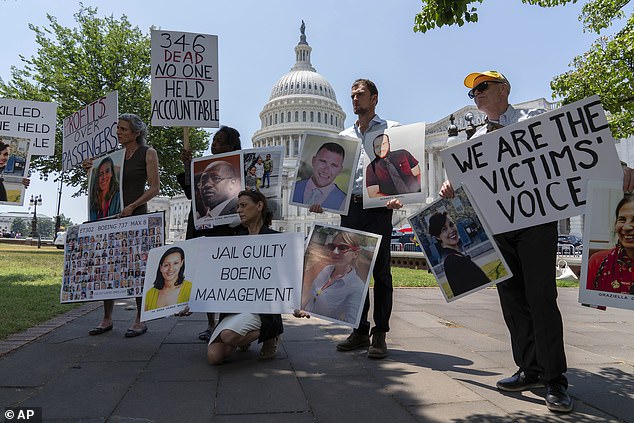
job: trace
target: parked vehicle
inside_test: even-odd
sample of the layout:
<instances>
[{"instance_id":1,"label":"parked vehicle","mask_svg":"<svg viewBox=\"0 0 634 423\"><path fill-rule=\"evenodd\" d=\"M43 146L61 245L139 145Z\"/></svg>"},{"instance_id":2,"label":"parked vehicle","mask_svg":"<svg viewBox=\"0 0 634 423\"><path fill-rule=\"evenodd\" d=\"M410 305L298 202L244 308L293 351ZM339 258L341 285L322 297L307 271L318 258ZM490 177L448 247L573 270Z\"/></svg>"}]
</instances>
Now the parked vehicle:
<instances>
[{"instance_id":1,"label":"parked vehicle","mask_svg":"<svg viewBox=\"0 0 634 423\"><path fill-rule=\"evenodd\" d=\"M584 241L580 237L573 235L567 234L569 235L559 235L558 238L558 243L561 244L569 244L575 246L573 247L578 247L582 245Z\"/></svg>"},{"instance_id":2,"label":"parked vehicle","mask_svg":"<svg viewBox=\"0 0 634 423\"><path fill-rule=\"evenodd\" d=\"M66 238L66 231L60 231L59 233L58 231L53 242L57 249L63 249L65 244Z\"/></svg>"}]
</instances>

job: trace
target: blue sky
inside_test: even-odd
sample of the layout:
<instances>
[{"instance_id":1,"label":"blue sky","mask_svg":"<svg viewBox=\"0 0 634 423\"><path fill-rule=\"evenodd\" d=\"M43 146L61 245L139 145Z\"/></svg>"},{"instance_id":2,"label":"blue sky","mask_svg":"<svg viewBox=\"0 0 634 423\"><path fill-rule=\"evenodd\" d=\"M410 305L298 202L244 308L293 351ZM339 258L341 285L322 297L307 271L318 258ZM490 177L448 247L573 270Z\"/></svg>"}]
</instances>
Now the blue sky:
<instances>
[{"instance_id":1,"label":"blue sky","mask_svg":"<svg viewBox=\"0 0 634 423\"><path fill-rule=\"evenodd\" d=\"M354 116L350 107L349 92L351 82L360 76L376 81L380 94L378 110L380 116L405 123L433 122L469 103L462 80L471 71L494 69L502 71L512 83L511 102L518 102L542 97L551 100L549 82L554 76L566 71L573 57L587 50L597 35L583 32L581 23L577 19L582 4L546 9L522 4L520 0L488 0L479 7L480 22L466 26L437 29L424 34L412 32L414 16L420 9L420 0L403 0L392 2L369 0L363 2L326 0L311 2L296 0L242 1L154 1L86 0L83 5L98 7L100 15L127 15L132 24L149 33L149 26L155 25L165 29L215 34L219 36L219 75L221 110L221 124L235 127L241 132L244 147L250 146L251 137L260 125L259 114L269 97L272 85L294 65L294 46L298 43L301 20L305 20L307 40L312 47L312 65L331 83L346 114L346 126L352 125ZM37 45L28 24L47 25L46 14L54 15L62 25L74 26L73 15L79 8L79 1L23 0L2 0L0 4L0 36L4 41L0 56L0 75L5 81L10 78L10 65L22 66L18 55L35 55ZM42 194L44 203L39 211L50 216L56 215L56 185L50 180L45 182L34 176L27 198L32 194ZM66 188L63 195L62 212L78 223L86 218L86 197L69 198L75 188ZM0 206L0 211L16 210L16 207Z\"/></svg>"}]
</instances>

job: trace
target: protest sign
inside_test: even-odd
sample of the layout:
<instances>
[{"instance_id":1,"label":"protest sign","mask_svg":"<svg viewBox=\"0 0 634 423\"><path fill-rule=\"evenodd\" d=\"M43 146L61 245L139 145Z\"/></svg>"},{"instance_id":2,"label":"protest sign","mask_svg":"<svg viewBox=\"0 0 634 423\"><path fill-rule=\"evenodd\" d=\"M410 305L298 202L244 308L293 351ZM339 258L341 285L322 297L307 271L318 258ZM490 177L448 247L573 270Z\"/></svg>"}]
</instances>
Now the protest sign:
<instances>
[{"instance_id":1,"label":"protest sign","mask_svg":"<svg viewBox=\"0 0 634 423\"><path fill-rule=\"evenodd\" d=\"M9 99L0 98L0 135L31 139L30 154L33 155L50 156L54 155L55 142L57 103Z\"/></svg>"},{"instance_id":2,"label":"protest sign","mask_svg":"<svg viewBox=\"0 0 634 423\"><path fill-rule=\"evenodd\" d=\"M218 37L214 35L174 31L152 30L151 35L151 83L152 101L151 124L155 126L174 126L219 127L218 52Z\"/></svg>"},{"instance_id":3,"label":"protest sign","mask_svg":"<svg viewBox=\"0 0 634 423\"><path fill-rule=\"evenodd\" d=\"M449 179L455 186L462 184L468 188L482 214L486 219L493 233L500 233L566 218L584 213L586 202L586 185L588 179L622 180L623 174L614 144L599 97L593 96L549 112L445 149L440 153Z\"/></svg>"},{"instance_id":4,"label":"protest sign","mask_svg":"<svg viewBox=\"0 0 634 423\"><path fill-rule=\"evenodd\" d=\"M303 236L299 233L281 233L247 236L217 237L203 237L188 241L183 244L195 242L193 250L197 256L193 261L188 258L188 263L194 263L195 273L192 277L192 288L189 305L191 311L207 312L289 313L300 306L303 246ZM146 286L152 283L146 279Z\"/></svg>"},{"instance_id":5,"label":"protest sign","mask_svg":"<svg viewBox=\"0 0 634 423\"><path fill-rule=\"evenodd\" d=\"M118 123L118 92L114 91L103 96L63 119L63 139L62 162L63 170L66 171L83 162L83 160L99 156L112 151L118 147L117 127Z\"/></svg>"},{"instance_id":6,"label":"protest sign","mask_svg":"<svg viewBox=\"0 0 634 423\"><path fill-rule=\"evenodd\" d=\"M284 146L261 148L241 150L243 158L243 173L246 190L255 190L261 192L267 199L268 208L273 214L272 219L281 219L282 215L281 191L282 189L282 176L284 152Z\"/></svg>"},{"instance_id":7,"label":"protest sign","mask_svg":"<svg viewBox=\"0 0 634 423\"><path fill-rule=\"evenodd\" d=\"M191 185L193 205L194 225L196 229L209 229L216 225L231 224L239 224L239 217L237 213L238 194L244 187L243 170L244 166L242 152L231 152L220 154L193 159L191 166Z\"/></svg>"},{"instance_id":8,"label":"protest sign","mask_svg":"<svg viewBox=\"0 0 634 423\"><path fill-rule=\"evenodd\" d=\"M188 305L192 288L192 282L195 278L197 265L200 258L198 254L200 238L185 242L181 242L152 249L149 254L147 262L147 271L144 283L141 320L145 321L172 315L181 311Z\"/></svg>"},{"instance_id":9,"label":"protest sign","mask_svg":"<svg viewBox=\"0 0 634 423\"><path fill-rule=\"evenodd\" d=\"M301 309L314 316L356 328L359 324L374 265L382 237L381 235L328 225L315 225L311 231L305 251Z\"/></svg>"},{"instance_id":10,"label":"protest sign","mask_svg":"<svg viewBox=\"0 0 634 423\"><path fill-rule=\"evenodd\" d=\"M414 124L394 127L365 135L363 172L364 176L363 193L363 208L384 207L389 200L398 199L404 204L424 202L426 197L424 188L426 179L425 146L425 123L416 123Z\"/></svg>"},{"instance_id":11,"label":"protest sign","mask_svg":"<svg viewBox=\"0 0 634 423\"><path fill-rule=\"evenodd\" d=\"M598 181L590 180L588 184L587 206L584 222L584 236L581 277L579 285L579 303L597 306L607 306L634 310L634 275L632 263L634 256L634 243L632 239L634 224L634 194L624 193L621 182Z\"/></svg>"},{"instance_id":12,"label":"protest sign","mask_svg":"<svg viewBox=\"0 0 634 423\"><path fill-rule=\"evenodd\" d=\"M299 162L293 184L289 204L307 208L318 203L324 211L346 215L348 211L354 176L360 152L360 142L354 138L341 136L306 133L303 138L299 155Z\"/></svg>"},{"instance_id":13,"label":"protest sign","mask_svg":"<svg viewBox=\"0 0 634 423\"><path fill-rule=\"evenodd\" d=\"M123 208L123 194L122 185L123 169L125 157L125 148L112 153L95 160L89 174L89 183L88 204L89 220L94 221L114 216L119 214Z\"/></svg>"},{"instance_id":14,"label":"protest sign","mask_svg":"<svg viewBox=\"0 0 634 423\"><path fill-rule=\"evenodd\" d=\"M441 198L410 217L409 221L419 243L422 247L430 269L436 279L447 302L452 301L512 277L512 273L500 252L491 234L486 227L463 187L455 189L455 198L447 199Z\"/></svg>"},{"instance_id":15,"label":"protest sign","mask_svg":"<svg viewBox=\"0 0 634 423\"><path fill-rule=\"evenodd\" d=\"M64 257L64 268L60 299L63 303L136 297L143 293L143 281L146 275L146 263L149 250L164 245L164 217L163 212L154 213L83 224L71 227L67 232Z\"/></svg>"},{"instance_id":16,"label":"protest sign","mask_svg":"<svg viewBox=\"0 0 634 423\"><path fill-rule=\"evenodd\" d=\"M29 167L31 154L30 153L31 140L26 138L13 137L0 135L0 204L13 205L23 205L24 199L25 187L22 179L28 176Z\"/></svg>"}]
</instances>

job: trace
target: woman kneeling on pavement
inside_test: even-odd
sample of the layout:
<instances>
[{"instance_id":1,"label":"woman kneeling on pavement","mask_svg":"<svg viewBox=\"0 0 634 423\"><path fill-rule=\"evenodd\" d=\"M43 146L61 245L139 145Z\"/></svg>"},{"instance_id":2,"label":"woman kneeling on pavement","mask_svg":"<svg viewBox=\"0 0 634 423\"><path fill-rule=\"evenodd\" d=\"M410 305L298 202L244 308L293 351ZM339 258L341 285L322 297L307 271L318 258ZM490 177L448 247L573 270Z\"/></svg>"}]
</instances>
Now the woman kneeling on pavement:
<instances>
[{"instance_id":1,"label":"woman kneeling on pavement","mask_svg":"<svg viewBox=\"0 0 634 423\"><path fill-rule=\"evenodd\" d=\"M281 314L263 314L239 313L237 314L220 314L220 321L212 333L208 346L207 355L209 364L220 364L235 352L238 347L246 346L256 340L263 344L260 353L260 359L272 358L277 353L277 343L279 336L283 331ZM243 191L238 194L238 206L237 210L244 230L240 235L253 235L278 233L270 228L272 214L268 207L266 197L258 191Z\"/></svg>"}]
</instances>

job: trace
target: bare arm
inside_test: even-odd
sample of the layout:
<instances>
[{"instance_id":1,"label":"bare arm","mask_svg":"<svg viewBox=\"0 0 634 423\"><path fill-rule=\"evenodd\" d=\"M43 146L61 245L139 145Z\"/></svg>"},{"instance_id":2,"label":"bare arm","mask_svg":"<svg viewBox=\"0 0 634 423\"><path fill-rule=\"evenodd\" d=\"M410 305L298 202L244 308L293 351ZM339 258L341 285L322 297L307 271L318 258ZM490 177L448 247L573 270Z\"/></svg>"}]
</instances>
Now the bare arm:
<instances>
[{"instance_id":1,"label":"bare arm","mask_svg":"<svg viewBox=\"0 0 634 423\"><path fill-rule=\"evenodd\" d=\"M148 182L149 188L137 199L122 210L121 215L123 217L132 215L133 211L137 208L145 204L157 195L158 195L160 183L158 167L158 158L156 150L149 148L146 154L146 167L148 178Z\"/></svg>"}]
</instances>

